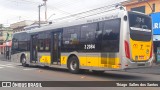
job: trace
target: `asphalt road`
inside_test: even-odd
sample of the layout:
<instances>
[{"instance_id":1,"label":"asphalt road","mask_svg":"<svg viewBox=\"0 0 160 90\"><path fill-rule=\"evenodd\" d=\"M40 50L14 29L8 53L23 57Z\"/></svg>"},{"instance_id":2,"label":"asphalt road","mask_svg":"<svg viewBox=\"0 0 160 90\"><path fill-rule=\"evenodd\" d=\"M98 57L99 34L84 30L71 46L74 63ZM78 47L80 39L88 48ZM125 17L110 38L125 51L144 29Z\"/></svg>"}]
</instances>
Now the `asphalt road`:
<instances>
[{"instance_id":1,"label":"asphalt road","mask_svg":"<svg viewBox=\"0 0 160 90\"><path fill-rule=\"evenodd\" d=\"M38 67L22 67L20 63L16 63L4 61L0 61L0 80L9 81L15 81L13 80L20 81L123 81L121 80L129 81L138 80L143 81L160 81L160 66L155 66L151 68L134 69L126 72L124 71L107 71L103 74L96 74L91 72L87 72L82 74L72 74L65 69L50 68Z\"/></svg>"},{"instance_id":2,"label":"asphalt road","mask_svg":"<svg viewBox=\"0 0 160 90\"><path fill-rule=\"evenodd\" d=\"M130 71L125 72L119 71L107 71L103 74L96 74L91 72L87 72L82 74L71 74L68 70L62 69L51 68L37 67L24 67L20 65L22 64L11 62L5 61L1 61L0 59L0 80L3 81L160 81L160 66L155 66L150 68L134 69ZM79 90L83 90L81 86L81 88L70 87L72 88L68 88L67 90L74 89ZM91 87L90 88L86 88L84 89L91 90L96 90L100 88ZM66 90L65 88L52 88L52 90ZM105 88L101 88L101 90L106 90ZM114 88L110 88L111 90ZM47 90L51 88L46 89ZM143 88L138 88L141 89ZM145 88L148 89L150 88ZM153 88L151 89L153 90Z\"/></svg>"}]
</instances>

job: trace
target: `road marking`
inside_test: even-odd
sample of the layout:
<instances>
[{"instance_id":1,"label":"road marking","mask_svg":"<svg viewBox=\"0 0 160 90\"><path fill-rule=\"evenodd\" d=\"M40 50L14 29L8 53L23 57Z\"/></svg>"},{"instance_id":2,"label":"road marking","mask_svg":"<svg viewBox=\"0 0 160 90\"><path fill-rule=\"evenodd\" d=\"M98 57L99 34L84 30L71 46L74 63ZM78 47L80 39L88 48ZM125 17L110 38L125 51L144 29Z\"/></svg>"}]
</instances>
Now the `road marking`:
<instances>
[{"instance_id":1,"label":"road marking","mask_svg":"<svg viewBox=\"0 0 160 90\"><path fill-rule=\"evenodd\" d=\"M11 64L6 64L4 65L0 64L0 68L16 68Z\"/></svg>"},{"instance_id":2,"label":"road marking","mask_svg":"<svg viewBox=\"0 0 160 90\"><path fill-rule=\"evenodd\" d=\"M15 68L14 66L4 66L6 67Z\"/></svg>"}]
</instances>

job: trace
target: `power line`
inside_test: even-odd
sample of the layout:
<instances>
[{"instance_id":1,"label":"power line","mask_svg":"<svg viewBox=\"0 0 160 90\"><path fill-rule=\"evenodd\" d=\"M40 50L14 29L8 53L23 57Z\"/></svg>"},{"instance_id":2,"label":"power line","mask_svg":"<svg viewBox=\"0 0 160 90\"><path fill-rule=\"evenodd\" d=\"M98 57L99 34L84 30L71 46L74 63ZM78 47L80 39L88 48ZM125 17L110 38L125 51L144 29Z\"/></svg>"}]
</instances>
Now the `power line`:
<instances>
[{"instance_id":1,"label":"power line","mask_svg":"<svg viewBox=\"0 0 160 90\"><path fill-rule=\"evenodd\" d=\"M7 0L10 1L17 3L18 1L18 3L22 3L22 1L24 5L24 2L35 4L39 4L41 2L36 2L25 0Z\"/></svg>"},{"instance_id":2,"label":"power line","mask_svg":"<svg viewBox=\"0 0 160 90\"><path fill-rule=\"evenodd\" d=\"M71 17L80 18L82 17L83 18L83 16L82 15L87 15L88 14L92 15L92 14L95 14L95 12L98 13L100 12L100 13L104 11L104 12L106 12L105 10L106 10L106 8L108 9L109 7L112 7L120 3L112 4L113 5L103 6L103 7L95 8L96 9L88 10L88 11L84 11L85 12L77 13L77 14L74 14L69 16L66 16L66 17L61 17L61 18L54 19L56 22L57 20L63 20L63 19L71 18ZM102 11L102 10L104 10Z\"/></svg>"},{"instance_id":3,"label":"power line","mask_svg":"<svg viewBox=\"0 0 160 90\"><path fill-rule=\"evenodd\" d=\"M52 10L56 9L57 11L65 14L73 14L65 11L52 6L48 5L48 8Z\"/></svg>"},{"instance_id":4,"label":"power line","mask_svg":"<svg viewBox=\"0 0 160 90\"><path fill-rule=\"evenodd\" d=\"M26 2L38 4L40 4L40 2L36 2L27 0L22 0L20 1Z\"/></svg>"},{"instance_id":5,"label":"power line","mask_svg":"<svg viewBox=\"0 0 160 90\"><path fill-rule=\"evenodd\" d=\"M19 3L23 4L25 3L21 3L24 2L30 3L35 5L36 4L37 5L42 3L32 1L24 0L16 1L18 0L8 0L15 3ZM57 8L50 5L47 5L49 9L50 8L52 10L56 10L61 13L68 14L73 14L68 12L67 12ZM20 1L21 1L21 2L20 2Z\"/></svg>"},{"instance_id":6,"label":"power line","mask_svg":"<svg viewBox=\"0 0 160 90\"><path fill-rule=\"evenodd\" d=\"M107 7L111 6L111 5L98 8L94 9L79 13L75 14L73 14L69 12L67 12L58 8L54 7L50 5L48 5L48 9L49 8L52 10L56 10L61 13L70 15L68 16L67 16L55 19L53 20L61 20L66 19L71 17L80 18L84 16L84 15L93 14L96 12L101 12L101 11L106 9ZM40 4L40 2L36 2L27 0L18 0L20 1L14 0L8 0L16 3L21 3L21 5L23 1L24 2L31 3L35 5L36 3L36 5L39 4ZM72 4L72 6L75 2L75 0L74 1L70 0L71 1L73 2L66 1L68 2L63 3L65 2L61 3L63 4L58 4L61 5L66 6L67 5L68 6Z\"/></svg>"},{"instance_id":7,"label":"power line","mask_svg":"<svg viewBox=\"0 0 160 90\"><path fill-rule=\"evenodd\" d=\"M66 0L65 2L61 2L61 1L56 3L55 6L58 8L64 7L65 6L66 7L74 5L76 3L78 3L77 0L72 1L70 0Z\"/></svg>"}]
</instances>

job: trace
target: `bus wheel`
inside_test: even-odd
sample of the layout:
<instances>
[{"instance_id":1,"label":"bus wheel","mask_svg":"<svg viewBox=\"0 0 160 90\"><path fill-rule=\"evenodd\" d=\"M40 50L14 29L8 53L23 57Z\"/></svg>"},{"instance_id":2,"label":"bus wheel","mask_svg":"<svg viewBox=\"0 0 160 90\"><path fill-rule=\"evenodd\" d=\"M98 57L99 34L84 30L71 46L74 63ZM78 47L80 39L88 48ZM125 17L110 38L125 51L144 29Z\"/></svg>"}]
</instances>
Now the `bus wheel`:
<instances>
[{"instance_id":1,"label":"bus wheel","mask_svg":"<svg viewBox=\"0 0 160 90\"><path fill-rule=\"evenodd\" d=\"M67 64L67 66L70 72L75 74L79 73L80 69L79 71L79 61L77 57L73 56L74 57L69 58L69 60Z\"/></svg>"},{"instance_id":2,"label":"bus wheel","mask_svg":"<svg viewBox=\"0 0 160 90\"><path fill-rule=\"evenodd\" d=\"M29 65L27 64L26 63L26 59L23 55L21 59L22 59L22 65L23 67L27 67Z\"/></svg>"}]
</instances>

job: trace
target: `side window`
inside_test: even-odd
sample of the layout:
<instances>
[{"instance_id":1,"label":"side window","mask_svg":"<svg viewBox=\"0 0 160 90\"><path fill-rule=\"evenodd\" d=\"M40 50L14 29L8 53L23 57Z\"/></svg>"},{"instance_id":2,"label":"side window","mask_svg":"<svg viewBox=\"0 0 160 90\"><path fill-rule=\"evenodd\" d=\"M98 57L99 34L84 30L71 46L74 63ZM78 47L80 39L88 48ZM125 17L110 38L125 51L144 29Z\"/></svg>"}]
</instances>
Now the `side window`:
<instances>
[{"instance_id":1,"label":"side window","mask_svg":"<svg viewBox=\"0 0 160 90\"><path fill-rule=\"evenodd\" d=\"M38 51L43 52L44 50L45 45L44 47L44 41L45 37L46 37L44 32L40 32L38 35Z\"/></svg>"},{"instance_id":2,"label":"side window","mask_svg":"<svg viewBox=\"0 0 160 90\"><path fill-rule=\"evenodd\" d=\"M38 51L43 52L51 50L50 49L50 33L42 32L40 34L39 32L38 39Z\"/></svg>"},{"instance_id":3,"label":"side window","mask_svg":"<svg viewBox=\"0 0 160 90\"><path fill-rule=\"evenodd\" d=\"M97 27L96 34L95 39L96 37L95 41L96 39L96 51L101 52L101 47L102 49L101 45L102 47L102 35L104 23L100 22L98 24L97 22Z\"/></svg>"},{"instance_id":4,"label":"side window","mask_svg":"<svg viewBox=\"0 0 160 90\"><path fill-rule=\"evenodd\" d=\"M22 51L27 51L28 47L27 49L27 41L19 41L18 45L19 43L19 50Z\"/></svg>"},{"instance_id":5,"label":"side window","mask_svg":"<svg viewBox=\"0 0 160 90\"><path fill-rule=\"evenodd\" d=\"M30 49L30 44L29 46L30 42L30 39L28 34L26 33L18 33L20 34L16 34L13 36L12 43L12 50L26 51L29 51Z\"/></svg>"},{"instance_id":6,"label":"side window","mask_svg":"<svg viewBox=\"0 0 160 90\"><path fill-rule=\"evenodd\" d=\"M50 39L45 39L45 51L49 51L50 49Z\"/></svg>"},{"instance_id":7,"label":"side window","mask_svg":"<svg viewBox=\"0 0 160 90\"><path fill-rule=\"evenodd\" d=\"M50 37L51 39L50 33L46 33L46 37L44 41L44 46L45 46L44 50L46 51L50 51L51 40Z\"/></svg>"},{"instance_id":8,"label":"side window","mask_svg":"<svg viewBox=\"0 0 160 90\"><path fill-rule=\"evenodd\" d=\"M64 50L63 48L64 51L69 51L78 50L79 47L78 47L80 43L80 26L73 26L71 27L67 27L63 29L63 46Z\"/></svg>"},{"instance_id":9,"label":"side window","mask_svg":"<svg viewBox=\"0 0 160 90\"><path fill-rule=\"evenodd\" d=\"M114 20L106 21L104 24L103 36L103 40L115 40L119 39L120 25L120 21L116 19L117 20Z\"/></svg>"},{"instance_id":10,"label":"side window","mask_svg":"<svg viewBox=\"0 0 160 90\"><path fill-rule=\"evenodd\" d=\"M120 19L111 19L113 20L109 20L102 22L104 24L103 28L102 43L102 51L109 52L118 52L119 50L119 46L120 32Z\"/></svg>"},{"instance_id":11,"label":"side window","mask_svg":"<svg viewBox=\"0 0 160 90\"><path fill-rule=\"evenodd\" d=\"M17 50L18 48L18 39L14 38L12 40L12 50Z\"/></svg>"},{"instance_id":12,"label":"side window","mask_svg":"<svg viewBox=\"0 0 160 90\"><path fill-rule=\"evenodd\" d=\"M74 27L70 27L64 28L63 33L63 43L64 45L68 44L73 45L79 44L80 38L80 26L72 26Z\"/></svg>"},{"instance_id":13,"label":"side window","mask_svg":"<svg viewBox=\"0 0 160 90\"><path fill-rule=\"evenodd\" d=\"M22 33L18 35L18 50L21 51L27 51L27 34L26 33Z\"/></svg>"},{"instance_id":14,"label":"side window","mask_svg":"<svg viewBox=\"0 0 160 90\"><path fill-rule=\"evenodd\" d=\"M81 41L82 43L86 43L91 44L89 43L94 43L95 41L96 33L95 35L97 27L97 23L92 23L94 24L90 24L82 25L81 28Z\"/></svg>"},{"instance_id":15,"label":"side window","mask_svg":"<svg viewBox=\"0 0 160 90\"><path fill-rule=\"evenodd\" d=\"M44 39L39 39L38 42L38 50L40 51L44 51Z\"/></svg>"}]
</instances>

